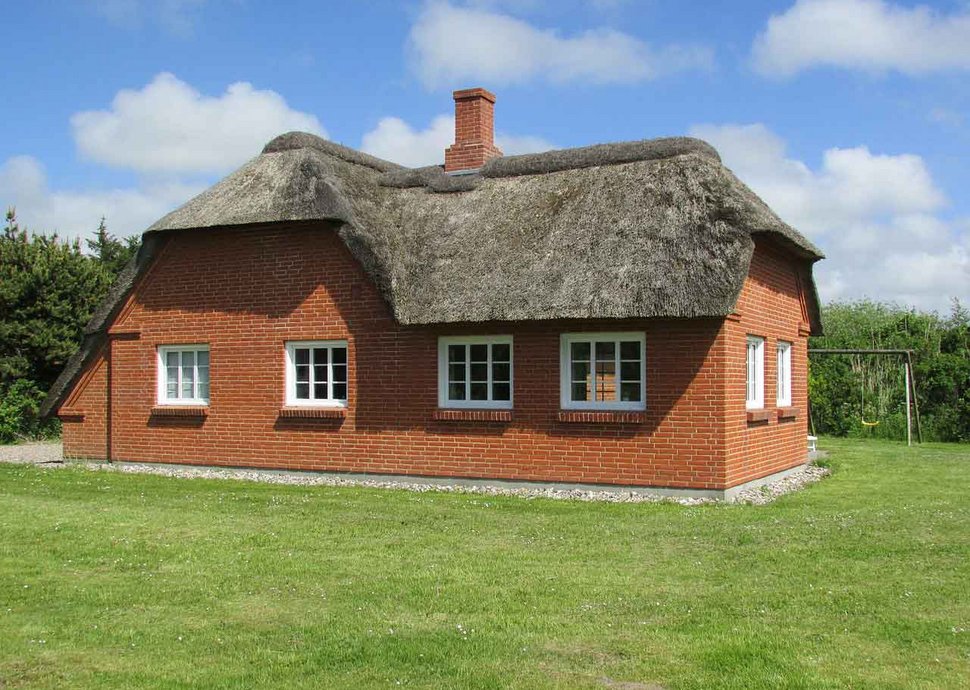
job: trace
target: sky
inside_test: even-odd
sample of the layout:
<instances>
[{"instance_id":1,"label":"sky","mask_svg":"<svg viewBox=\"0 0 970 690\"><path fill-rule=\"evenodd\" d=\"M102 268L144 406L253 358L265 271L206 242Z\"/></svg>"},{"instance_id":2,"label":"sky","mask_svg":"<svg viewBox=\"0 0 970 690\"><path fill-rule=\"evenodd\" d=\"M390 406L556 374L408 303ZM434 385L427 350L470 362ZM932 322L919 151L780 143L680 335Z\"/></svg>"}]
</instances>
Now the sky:
<instances>
[{"instance_id":1,"label":"sky","mask_svg":"<svg viewBox=\"0 0 970 690\"><path fill-rule=\"evenodd\" d=\"M102 217L117 236L134 235L255 155L275 134L305 130L406 165L439 164L453 137L453 90L481 85L496 93L496 141L506 154L675 135L697 136L713 144L731 169L828 256L814 269L822 301L872 299L948 313L953 297L970 304L970 0L918 4L893 0L678 0L410 0L406 1L98 0L18 2L3 0L4 54L0 67L0 206L15 208L22 227L70 238L92 236Z\"/></svg>"}]
</instances>

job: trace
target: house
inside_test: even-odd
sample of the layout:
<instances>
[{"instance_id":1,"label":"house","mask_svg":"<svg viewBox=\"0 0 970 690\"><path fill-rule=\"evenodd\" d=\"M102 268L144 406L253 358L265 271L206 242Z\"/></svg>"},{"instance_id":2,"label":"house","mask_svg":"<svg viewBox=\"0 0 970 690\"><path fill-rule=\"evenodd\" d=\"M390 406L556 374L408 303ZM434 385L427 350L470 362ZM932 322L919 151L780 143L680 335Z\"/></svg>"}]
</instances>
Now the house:
<instances>
[{"instance_id":1,"label":"house","mask_svg":"<svg viewBox=\"0 0 970 690\"><path fill-rule=\"evenodd\" d=\"M43 411L63 419L64 455L98 459L645 487L727 496L753 481L776 475L807 461L807 336L819 332L819 307L811 268L823 255L734 176L706 142L686 138L657 139L503 157L492 139L494 96L481 88L456 91L456 141L444 154L444 166L408 169L302 132L280 135L244 166L147 229L142 247L86 329L84 343L51 390Z\"/></svg>"}]
</instances>

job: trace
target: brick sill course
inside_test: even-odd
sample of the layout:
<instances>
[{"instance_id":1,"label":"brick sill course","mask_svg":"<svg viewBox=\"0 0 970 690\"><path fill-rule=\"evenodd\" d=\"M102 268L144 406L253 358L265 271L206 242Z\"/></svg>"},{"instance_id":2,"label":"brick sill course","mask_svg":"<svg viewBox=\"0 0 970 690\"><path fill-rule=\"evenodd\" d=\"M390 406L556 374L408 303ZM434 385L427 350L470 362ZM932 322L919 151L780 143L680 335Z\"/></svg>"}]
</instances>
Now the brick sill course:
<instances>
[{"instance_id":1,"label":"brick sill course","mask_svg":"<svg viewBox=\"0 0 970 690\"><path fill-rule=\"evenodd\" d=\"M794 419L798 417L799 413L799 409L794 407L787 407L783 408L779 408L777 411L777 418L780 420Z\"/></svg>"},{"instance_id":2,"label":"brick sill course","mask_svg":"<svg viewBox=\"0 0 970 690\"><path fill-rule=\"evenodd\" d=\"M748 410L746 413L747 423L760 423L769 421L770 415L770 411L766 409L758 409L754 410Z\"/></svg>"},{"instance_id":3,"label":"brick sill course","mask_svg":"<svg viewBox=\"0 0 970 690\"><path fill-rule=\"evenodd\" d=\"M158 417L206 417L208 414L208 408L204 406L156 406L151 409L151 415Z\"/></svg>"},{"instance_id":4,"label":"brick sill course","mask_svg":"<svg viewBox=\"0 0 970 690\"><path fill-rule=\"evenodd\" d=\"M278 414L280 418L302 419L344 419L347 415L347 408L342 407L326 408L321 408L285 407L280 409Z\"/></svg>"},{"instance_id":5,"label":"brick sill course","mask_svg":"<svg viewBox=\"0 0 970 690\"><path fill-rule=\"evenodd\" d=\"M61 421L74 422L83 422L86 414L85 411L62 408L57 414L57 416Z\"/></svg>"},{"instance_id":6,"label":"brick sill course","mask_svg":"<svg viewBox=\"0 0 970 690\"><path fill-rule=\"evenodd\" d=\"M560 410L557 416L557 421L565 423L580 423L595 424L599 423L616 424L643 424L647 418L645 412L632 411L574 411Z\"/></svg>"},{"instance_id":7,"label":"brick sill course","mask_svg":"<svg viewBox=\"0 0 970 690\"><path fill-rule=\"evenodd\" d=\"M512 421L512 410L485 410L463 409L437 409L433 416L434 420L439 421L471 421L494 422L508 422Z\"/></svg>"}]
</instances>

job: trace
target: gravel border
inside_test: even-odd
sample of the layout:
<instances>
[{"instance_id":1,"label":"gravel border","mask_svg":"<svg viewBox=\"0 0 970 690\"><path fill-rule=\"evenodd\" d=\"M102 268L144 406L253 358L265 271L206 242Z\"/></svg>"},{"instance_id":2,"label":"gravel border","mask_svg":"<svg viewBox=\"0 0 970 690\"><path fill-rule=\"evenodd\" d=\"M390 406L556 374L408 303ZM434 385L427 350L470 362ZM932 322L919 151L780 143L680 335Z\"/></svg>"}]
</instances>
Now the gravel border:
<instances>
[{"instance_id":1,"label":"gravel border","mask_svg":"<svg viewBox=\"0 0 970 690\"><path fill-rule=\"evenodd\" d=\"M56 443L32 443L12 446L0 446L0 462L34 464L52 468L81 466L90 470L134 474L147 474L177 478L227 479L284 485L305 486L358 487L407 490L420 493L432 492L477 494L491 496L512 496L530 499L539 498L617 503L673 503L689 506L722 503L721 499L701 497L677 497L606 488L601 490L486 486L455 484L351 478L307 472L284 472L272 470L160 465L145 463L112 463L63 460L61 445ZM829 468L808 464L773 482L739 492L734 499L735 503L763 505L818 481L830 474Z\"/></svg>"}]
</instances>

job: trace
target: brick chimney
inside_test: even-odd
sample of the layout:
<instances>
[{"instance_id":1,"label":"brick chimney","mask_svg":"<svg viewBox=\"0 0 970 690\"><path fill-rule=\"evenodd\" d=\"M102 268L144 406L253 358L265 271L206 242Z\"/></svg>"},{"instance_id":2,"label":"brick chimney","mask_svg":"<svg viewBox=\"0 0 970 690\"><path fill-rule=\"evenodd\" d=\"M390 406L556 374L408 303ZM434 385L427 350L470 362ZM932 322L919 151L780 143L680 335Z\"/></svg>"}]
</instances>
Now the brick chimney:
<instances>
[{"instance_id":1,"label":"brick chimney","mask_svg":"<svg viewBox=\"0 0 970 690\"><path fill-rule=\"evenodd\" d=\"M445 173L478 170L489 159L503 154L494 144L494 111L495 95L482 88L472 88L454 91L453 96L455 103L455 143L445 150Z\"/></svg>"}]
</instances>

